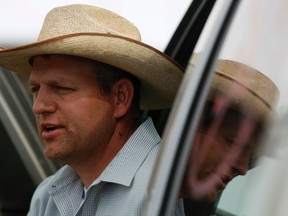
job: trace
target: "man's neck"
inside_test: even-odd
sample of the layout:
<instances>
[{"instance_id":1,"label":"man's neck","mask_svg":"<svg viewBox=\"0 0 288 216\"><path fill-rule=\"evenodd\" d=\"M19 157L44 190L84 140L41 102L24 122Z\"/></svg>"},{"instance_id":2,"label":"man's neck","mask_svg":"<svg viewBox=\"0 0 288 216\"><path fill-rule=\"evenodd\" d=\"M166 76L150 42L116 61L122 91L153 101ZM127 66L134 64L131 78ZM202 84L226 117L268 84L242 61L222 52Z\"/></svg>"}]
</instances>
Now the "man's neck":
<instances>
[{"instance_id":1,"label":"man's neck","mask_svg":"<svg viewBox=\"0 0 288 216\"><path fill-rule=\"evenodd\" d=\"M85 187L88 188L102 173L118 153L125 144L129 138L137 128L139 124L134 122L129 124L122 124L116 128L109 142L106 146L101 152L97 152L97 155L92 156L84 160L79 160L72 164L69 165L74 168L74 169L81 179Z\"/></svg>"}]
</instances>

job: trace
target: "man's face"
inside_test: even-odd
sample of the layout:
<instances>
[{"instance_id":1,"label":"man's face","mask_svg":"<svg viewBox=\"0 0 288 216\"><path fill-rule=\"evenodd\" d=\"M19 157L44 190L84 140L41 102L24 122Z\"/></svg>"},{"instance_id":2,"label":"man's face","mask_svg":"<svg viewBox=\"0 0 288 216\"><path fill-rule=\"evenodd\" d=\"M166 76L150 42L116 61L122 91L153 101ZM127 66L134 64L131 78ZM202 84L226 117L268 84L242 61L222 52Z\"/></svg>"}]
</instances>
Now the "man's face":
<instances>
[{"instance_id":1,"label":"man's face","mask_svg":"<svg viewBox=\"0 0 288 216\"><path fill-rule=\"evenodd\" d=\"M40 56L34 58L33 65L29 81L29 86L33 95L34 99L33 111L35 115L40 136L44 146L44 152L47 157L62 163L75 163L80 160L87 159L92 157L96 158L102 154L113 133L115 122L113 115L113 99L109 94L104 96L101 92L97 83L95 74L93 74L91 63L82 59L76 57L56 55L53 55L48 58L44 58Z\"/></svg>"},{"instance_id":2,"label":"man's face","mask_svg":"<svg viewBox=\"0 0 288 216\"><path fill-rule=\"evenodd\" d=\"M221 117L214 118L208 125L202 118L202 125L198 131L195 141L193 144L186 175L184 179L184 185L186 185L186 196L193 197L198 200L207 201L211 202L215 200L219 192L225 189L226 185L237 175L243 175L247 172L251 158L255 153L257 145L256 137L254 132L256 126L254 120L249 116L245 116L230 110Z\"/></svg>"}]
</instances>

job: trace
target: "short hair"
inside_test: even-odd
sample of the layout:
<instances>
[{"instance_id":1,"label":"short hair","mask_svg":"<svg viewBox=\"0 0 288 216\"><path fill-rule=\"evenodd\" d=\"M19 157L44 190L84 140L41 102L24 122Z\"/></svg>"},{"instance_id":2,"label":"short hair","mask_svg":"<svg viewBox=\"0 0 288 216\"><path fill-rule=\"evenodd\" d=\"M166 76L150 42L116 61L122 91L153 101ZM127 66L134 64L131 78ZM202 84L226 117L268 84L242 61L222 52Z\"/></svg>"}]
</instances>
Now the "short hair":
<instances>
[{"instance_id":1,"label":"short hair","mask_svg":"<svg viewBox=\"0 0 288 216\"><path fill-rule=\"evenodd\" d=\"M126 78L130 80L133 86L134 90L134 94L131 105L130 110L135 116L136 117L138 117L140 113L140 92L141 82L136 77L125 71L119 68L97 61L93 61L93 70L96 76L96 79L101 91L102 95L109 94L110 92L112 87L117 81L121 79Z\"/></svg>"},{"instance_id":2,"label":"short hair","mask_svg":"<svg viewBox=\"0 0 288 216\"><path fill-rule=\"evenodd\" d=\"M250 114L244 110L242 111L237 110L230 107L224 107L223 105L223 110L222 110L218 113L215 114L214 109L215 103L212 101L206 101L206 103L203 111L199 128L200 131L206 131L210 129L211 127L215 122L221 116L220 112L225 112L223 113L222 114L221 127L225 126L225 122L227 118L231 117L231 114L240 120L234 124L237 131L239 127L240 129L241 119L247 118L251 118L254 122L255 126L253 133L256 138L257 142L259 142L267 127L267 122L266 122L262 119L260 119Z\"/></svg>"}]
</instances>

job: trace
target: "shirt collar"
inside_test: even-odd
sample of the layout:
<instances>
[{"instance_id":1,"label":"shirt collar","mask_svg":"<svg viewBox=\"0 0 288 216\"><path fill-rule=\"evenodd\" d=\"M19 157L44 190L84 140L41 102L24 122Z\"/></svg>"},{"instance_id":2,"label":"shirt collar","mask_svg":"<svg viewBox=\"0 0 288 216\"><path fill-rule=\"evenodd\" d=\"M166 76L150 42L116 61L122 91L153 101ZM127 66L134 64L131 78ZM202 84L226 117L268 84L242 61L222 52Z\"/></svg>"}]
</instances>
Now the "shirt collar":
<instances>
[{"instance_id":1,"label":"shirt collar","mask_svg":"<svg viewBox=\"0 0 288 216\"><path fill-rule=\"evenodd\" d=\"M99 180L102 181L114 183L121 184L125 186L130 186L131 183L137 171L153 147L160 143L160 137L158 134L150 117L148 117L146 121L143 122L131 136L116 156L107 167L101 175Z\"/></svg>"},{"instance_id":2,"label":"shirt collar","mask_svg":"<svg viewBox=\"0 0 288 216\"><path fill-rule=\"evenodd\" d=\"M141 165L153 147L160 143L161 139L156 130L152 120L149 116L137 129L130 137L122 148L115 157L110 163L99 177L95 180L91 186L96 184L100 182L100 181L120 184L129 187L138 169ZM66 186L74 181L81 181L79 177L75 172L72 167L66 165L59 170L55 175L55 179L50 185L50 193L56 192L57 190Z\"/></svg>"}]
</instances>

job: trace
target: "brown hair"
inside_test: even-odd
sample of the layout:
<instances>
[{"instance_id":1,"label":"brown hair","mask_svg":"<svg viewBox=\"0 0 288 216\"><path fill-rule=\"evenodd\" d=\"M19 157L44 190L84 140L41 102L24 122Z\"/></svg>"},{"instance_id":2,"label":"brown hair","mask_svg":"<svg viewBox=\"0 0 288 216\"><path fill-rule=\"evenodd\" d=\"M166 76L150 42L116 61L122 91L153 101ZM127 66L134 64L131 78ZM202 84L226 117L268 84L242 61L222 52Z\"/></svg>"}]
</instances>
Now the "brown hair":
<instances>
[{"instance_id":1,"label":"brown hair","mask_svg":"<svg viewBox=\"0 0 288 216\"><path fill-rule=\"evenodd\" d=\"M119 80L125 78L129 79L131 81L134 88L134 95L132 101L132 103L130 109L131 113L136 117L138 117L140 112L140 89L141 83L136 77L125 71L116 67L101 62L95 61L93 61L93 70L95 73L100 89L103 94L104 95L109 93L113 85Z\"/></svg>"}]
</instances>

